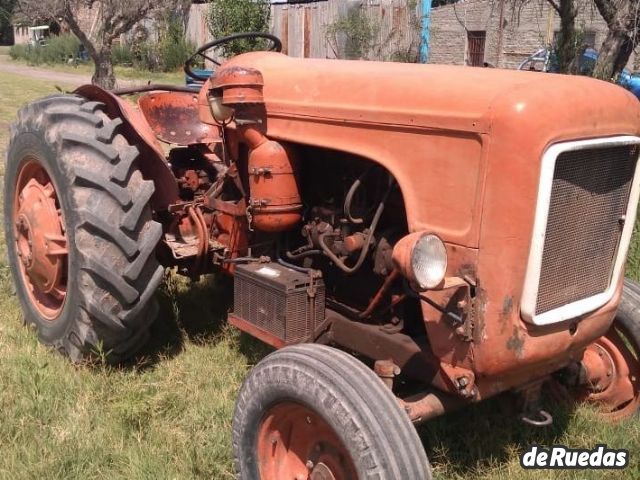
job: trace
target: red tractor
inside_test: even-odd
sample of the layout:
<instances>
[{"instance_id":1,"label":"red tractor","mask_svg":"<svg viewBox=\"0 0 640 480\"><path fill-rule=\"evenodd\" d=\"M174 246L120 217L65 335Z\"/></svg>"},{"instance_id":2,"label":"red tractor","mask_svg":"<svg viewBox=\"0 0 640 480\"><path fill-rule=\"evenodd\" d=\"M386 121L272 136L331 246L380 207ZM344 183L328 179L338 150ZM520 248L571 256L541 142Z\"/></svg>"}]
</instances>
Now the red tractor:
<instances>
[{"instance_id":1,"label":"red tractor","mask_svg":"<svg viewBox=\"0 0 640 480\"><path fill-rule=\"evenodd\" d=\"M280 41L268 35L245 34L271 41L272 51L246 53L227 60L198 88L155 85L112 93L87 84L71 94L53 95L21 108L12 131L5 176L5 230L14 279L27 324L35 326L41 341L77 361L99 348L115 363L130 356L145 342L158 310L154 295L167 266L193 278L213 271L234 276L234 305L228 322L277 349L252 370L239 393L233 424L233 446L239 479L424 479L432 475L424 450L413 425L507 391L520 393L523 421L546 426L553 418L539 404L542 385L549 381L600 407L604 416L615 421L634 414L640 403L640 286L623 278L640 192L640 105L633 95L614 85L585 78L492 69L290 58L280 53ZM216 61L209 51L231 39L205 44L196 54ZM125 97L139 93L136 103Z\"/></svg>"}]
</instances>

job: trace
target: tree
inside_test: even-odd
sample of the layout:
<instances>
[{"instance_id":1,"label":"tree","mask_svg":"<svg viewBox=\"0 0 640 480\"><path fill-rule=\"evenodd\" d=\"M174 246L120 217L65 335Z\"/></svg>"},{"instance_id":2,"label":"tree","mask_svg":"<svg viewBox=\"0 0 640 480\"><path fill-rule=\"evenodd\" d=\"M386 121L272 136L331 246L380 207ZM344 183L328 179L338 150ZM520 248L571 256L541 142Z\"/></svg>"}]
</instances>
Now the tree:
<instances>
[{"instance_id":1,"label":"tree","mask_svg":"<svg viewBox=\"0 0 640 480\"><path fill-rule=\"evenodd\" d=\"M564 73L575 73L577 66L577 59L579 55L580 46L578 43L579 38L576 28L576 20L578 13L578 9L575 0L546 0L558 14L560 18L560 31L557 38L556 51L559 72Z\"/></svg>"},{"instance_id":2,"label":"tree","mask_svg":"<svg viewBox=\"0 0 640 480\"><path fill-rule=\"evenodd\" d=\"M175 0L18 0L18 6L23 13L33 18L49 18L64 22L73 34L77 36L94 62L95 66L92 83L111 90L115 85L115 76L112 59L112 51L114 42L121 35L130 31L135 25L160 6L166 8L179 3ZM85 25L81 20L81 16L94 11L95 21Z\"/></svg>"},{"instance_id":3,"label":"tree","mask_svg":"<svg viewBox=\"0 0 640 480\"><path fill-rule=\"evenodd\" d=\"M610 80L618 75L625 67L633 51L640 42L640 2L636 0L594 0L597 9L607 24L609 30L601 49L594 73L595 77L605 80Z\"/></svg>"},{"instance_id":4,"label":"tree","mask_svg":"<svg viewBox=\"0 0 640 480\"><path fill-rule=\"evenodd\" d=\"M211 0L208 15L208 23L209 29L214 38L219 38L237 33L254 32L269 32L270 4L269 0ZM225 56L230 56L253 50L264 48L264 40L242 39L227 44L223 47Z\"/></svg>"},{"instance_id":5,"label":"tree","mask_svg":"<svg viewBox=\"0 0 640 480\"><path fill-rule=\"evenodd\" d=\"M11 22L16 1L17 0L0 0L0 44L5 45L11 45L13 42L13 27Z\"/></svg>"}]
</instances>

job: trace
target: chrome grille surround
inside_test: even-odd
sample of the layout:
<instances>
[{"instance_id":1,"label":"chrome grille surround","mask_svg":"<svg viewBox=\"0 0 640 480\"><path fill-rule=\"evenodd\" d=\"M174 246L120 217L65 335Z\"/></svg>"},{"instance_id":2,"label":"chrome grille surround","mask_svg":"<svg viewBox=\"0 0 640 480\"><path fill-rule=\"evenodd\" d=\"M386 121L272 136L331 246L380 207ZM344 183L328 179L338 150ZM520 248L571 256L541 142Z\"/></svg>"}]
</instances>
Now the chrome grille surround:
<instances>
[{"instance_id":1,"label":"chrome grille surround","mask_svg":"<svg viewBox=\"0 0 640 480\"><path fill-rule=\"evenodd\" d=\"M598 149L613 160L625 157L611 154L619 147L640 145L640 137L618 136L597 139L557 143L548 148L543 155L534 226L521 305L521 314L524 320L537 325L544 325L561 322L595 310L610 301L614 294L624 265L633 229L640 192L640 181L638 165L638 148L632 149L635 153L631 173L633 177L629 187L624 185L624 164L617 169L597 161ZM612 258L599 268L600 277L590 281L581 281L580 275L588 269L584 262L588 257L589 239L579 237L586 232L610 233L602 238L593 240L603 242L602 259L607 256L606 248ZM617 190L610 195L611 215L616 216L616 211L623 213L625 220L619 233L612 232L611 216L607 216L609 205L598 204L599 197L592 192L585 192L584 189L605 187L609 178L619 183ZM575 195L585 208L577 210L591 215L594 223L576 221L574 216L565 223L557 215L563 208L556 203L562 200L562 195ZM566 258L567 269L557 269L559 258L549 258L558 252L545 253L545 249L556 248L561 244L564 236L557 233L566 233L569 241L574 241L576 249L576 264L570 265L572 258ZM599 183L584 172L558 162L580 162L580 151L584 152L583 165L600 170L592 172L610 175ZM563 184L562 175L576 175L576 185ZM566 275L555 284L553 278L559 271ZM565 244L559 251L564 254L571 249ZM547 232L549 228L558 228L563 230ZM590 198L594 198L593 205L586 203ZM561 302L561 296L567 297L567 302ZM552 291L557 286L558 292Z\"/></svg>"}]
</instances>

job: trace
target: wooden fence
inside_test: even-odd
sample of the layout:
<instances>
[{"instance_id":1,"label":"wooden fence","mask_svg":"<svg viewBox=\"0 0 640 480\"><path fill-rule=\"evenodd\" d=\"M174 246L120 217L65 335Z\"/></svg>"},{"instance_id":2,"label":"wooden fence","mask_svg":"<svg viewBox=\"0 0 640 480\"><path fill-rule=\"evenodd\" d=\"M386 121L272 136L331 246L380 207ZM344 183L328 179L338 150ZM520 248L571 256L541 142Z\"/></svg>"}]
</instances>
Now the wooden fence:
<instances>
[{"instance_id":1,"label":"wooden fence","mask_svg":"<svg viewBox=\"0 0 640 480\"><path fill-rule=\"evenodd\" d=\"M299 57L332 58L349 56L359 52L361 58L388 60L398 59L415 60L418 55L420 37L419 14L420 5L418 0L320 0L303 3L285 3L272 5L271 24L271 32L282 39L284 52L291 56ZM188 36L195 44L202 44L211 39L206 22L208 4L192 4L190 12L187 31ZM366 45L362 48L349 49L349 42L354 42L350 32L332 27L337 22L343 25L347 18L353 18L360 14L367 18L372 36L365 41Z\"/></svg>"}]
</instances>

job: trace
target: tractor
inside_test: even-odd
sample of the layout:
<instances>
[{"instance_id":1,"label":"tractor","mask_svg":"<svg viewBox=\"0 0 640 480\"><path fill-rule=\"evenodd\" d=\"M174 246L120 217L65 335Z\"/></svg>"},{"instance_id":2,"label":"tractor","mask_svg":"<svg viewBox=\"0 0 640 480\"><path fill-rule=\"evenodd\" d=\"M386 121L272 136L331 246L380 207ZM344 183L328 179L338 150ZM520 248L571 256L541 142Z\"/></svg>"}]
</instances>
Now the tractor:
<instances>
[{"instance_id":1,"label":"tractor","mask_svg":"<svg viewBox=\"0 0 640 480\"><path fill-rule=\"evenodd\" d=\"M197 86L153 85L111 92L89 85L24 105L12 127L5 172L5 233L13 278L26 323L34 327L41 341L76 362L101 351L111 363L125 361L145 343L159 309L154 295L168 266L191 279L215 272L233 277L233 304L227 322L275 349L249 372L238 395L233 421L233 449L238 479L430 479L432 470L414 425L506 392L513 393L518 405L515 415L534 427L549 425L554 417L542 408L543 393L551 383L576 400L593 403L606 419L617 421L635 415L640 404L640 285L624 276L640 192L640 104L632 94L615 85L587 78L494 69L287 57L275 36L251 33L206 43L193 55L217 66L213 74L202 76L190 60L184 69ZM238 38L260 41L264 48L222 60L215 50Z\"/></svg>"}]
</instances>

